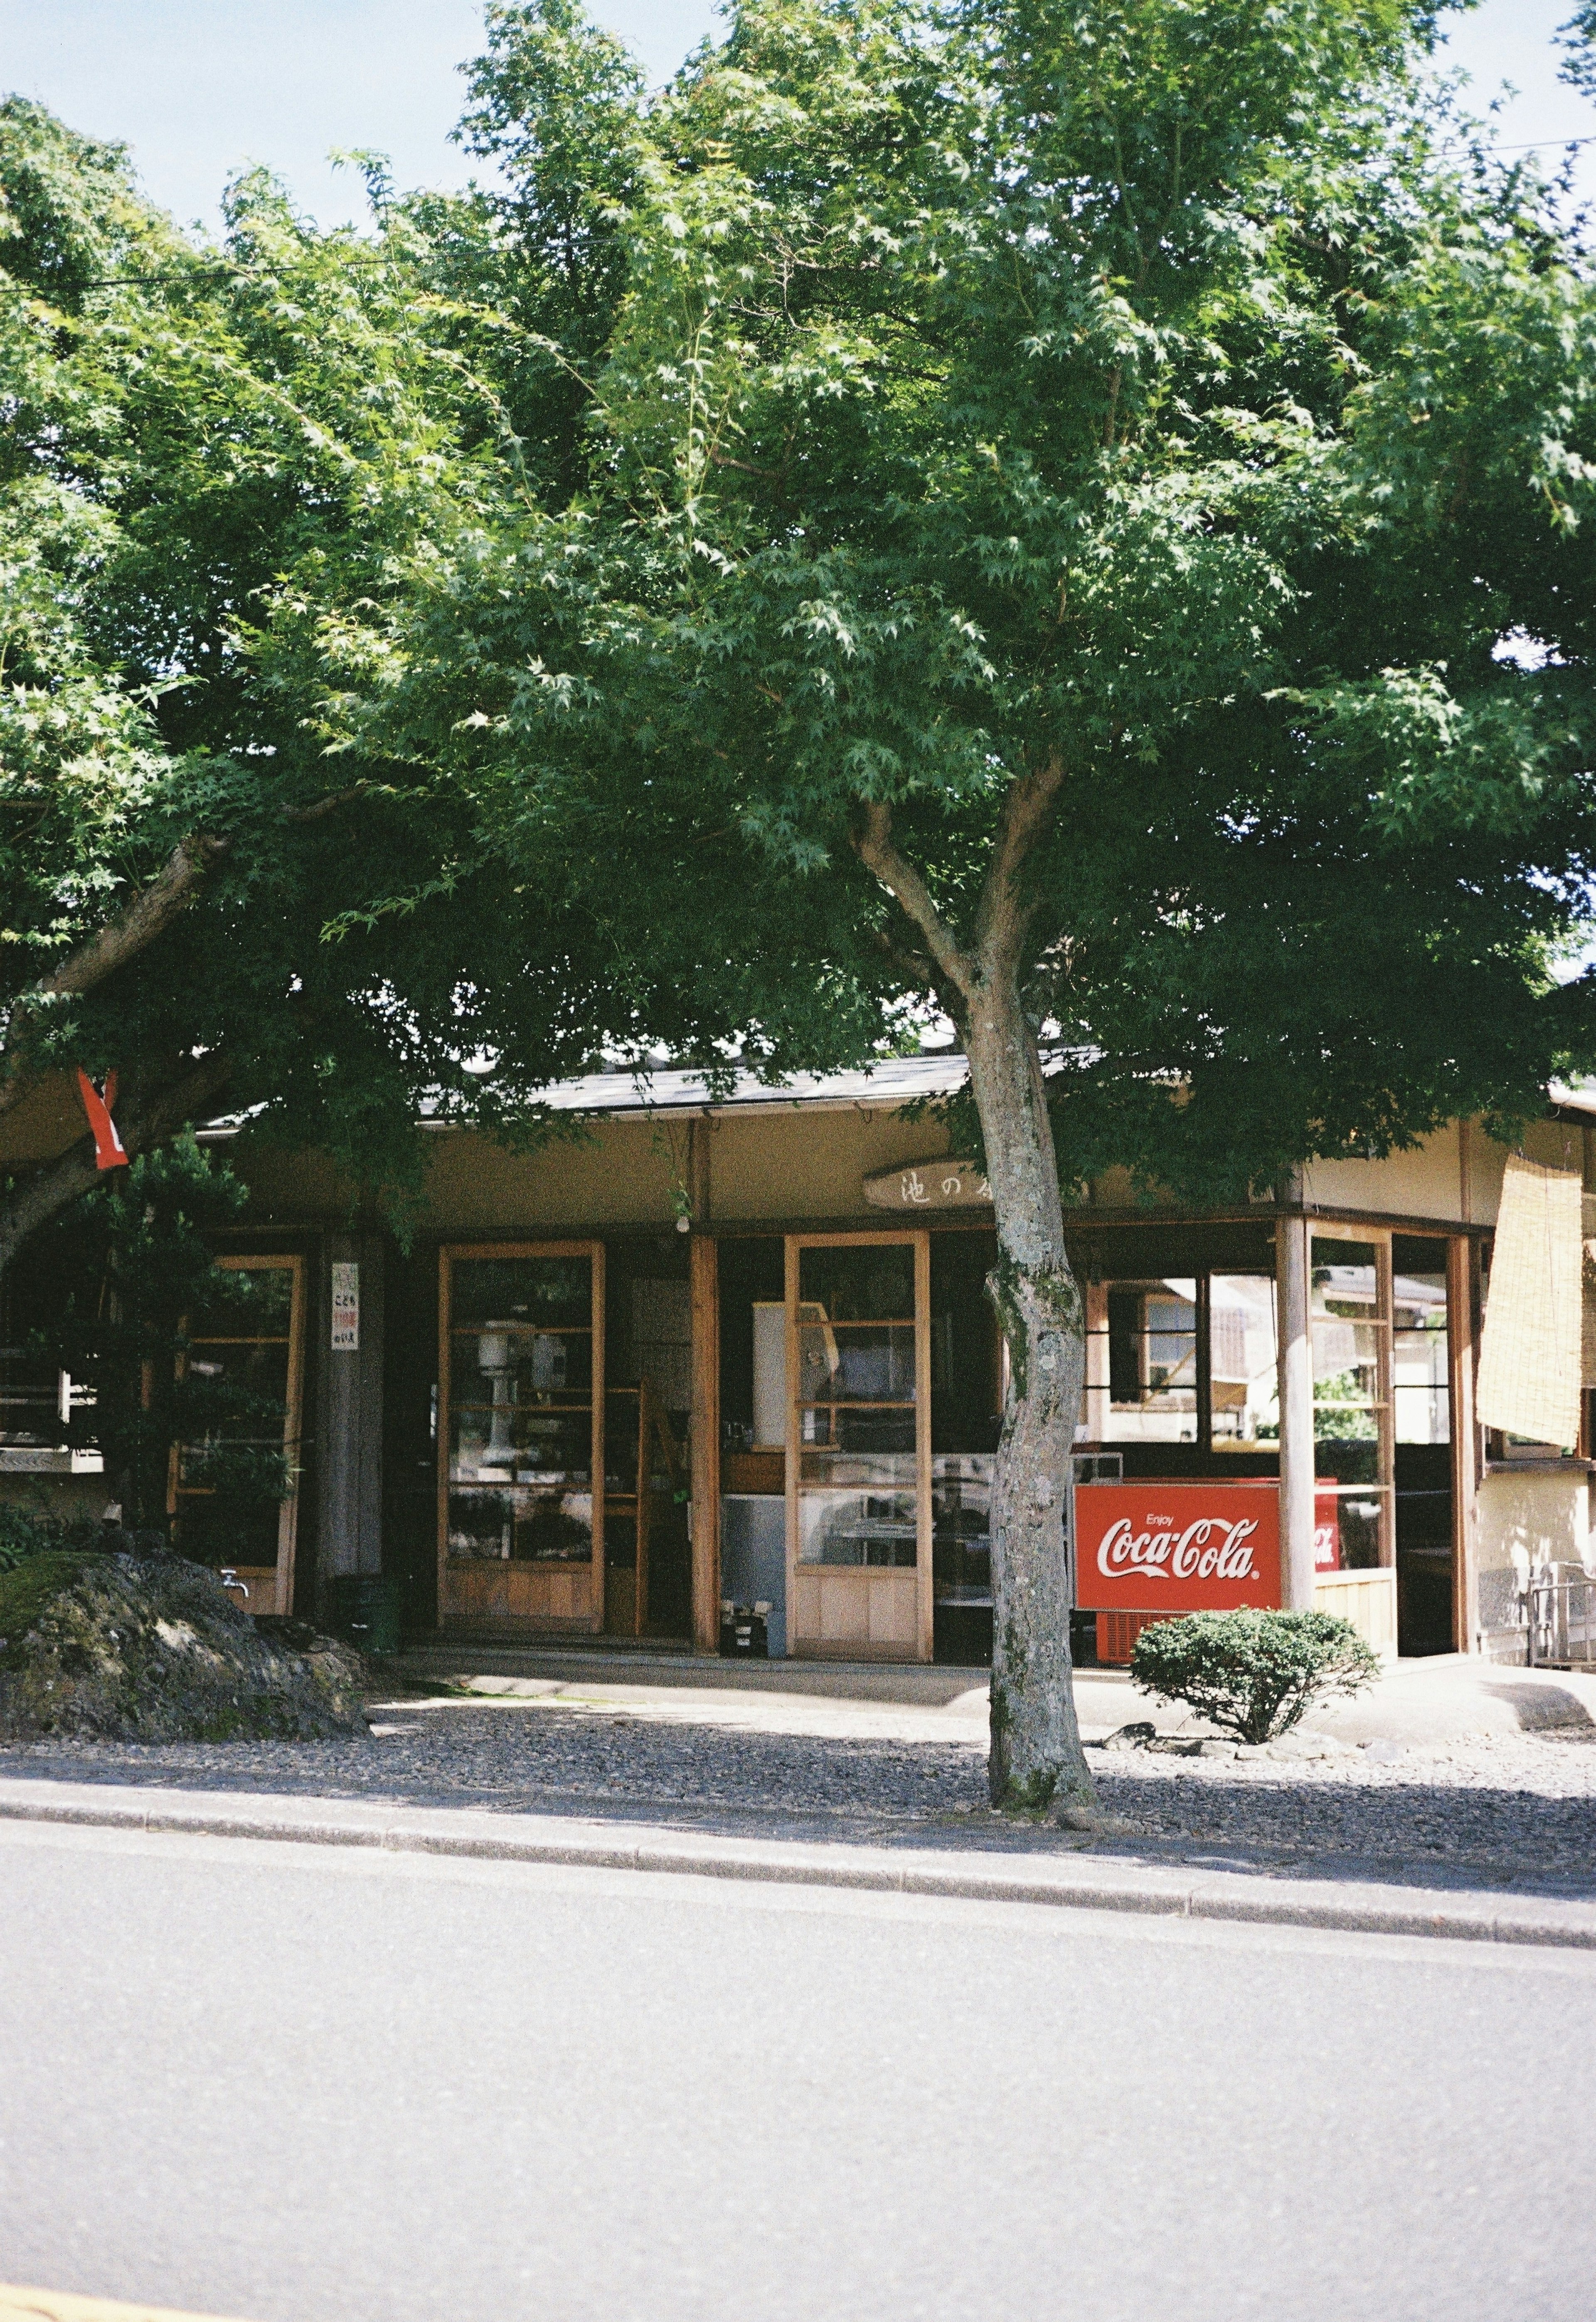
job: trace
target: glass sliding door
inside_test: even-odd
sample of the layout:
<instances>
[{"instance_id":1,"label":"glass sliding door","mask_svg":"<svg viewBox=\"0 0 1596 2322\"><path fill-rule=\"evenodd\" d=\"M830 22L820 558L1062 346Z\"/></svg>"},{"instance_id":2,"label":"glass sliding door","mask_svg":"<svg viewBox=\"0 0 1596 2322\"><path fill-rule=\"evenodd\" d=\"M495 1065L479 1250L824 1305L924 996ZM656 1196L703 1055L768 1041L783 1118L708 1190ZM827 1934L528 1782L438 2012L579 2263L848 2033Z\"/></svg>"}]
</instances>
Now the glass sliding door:
<instances>
[{"instance_id":1,"label":"glass sliding door","mask_svg":"<svg viewBox=\"0 0 1596 2322\"><path fill-rule=\"evenodd\" d=\"M604 1267L601 1244L563 1243L445 1248L442 1253L439 1440L439 1602L442 1624L488 1618L537 1628L593 1630L602 1627L604 1606Z\"/></svg>"},{"instance_id":2,"label":"glass sliding door","mask_svg":"<svg viewBox=\"0 0 1596 2322\"><path fill-rule=\"evenodd\" d=\"M216 1261L224 1280L215 1302L187 1318L183 1374L195 1385L203 1381L209 1418L204 1440L173 1448L168 1503L181 1553L192 1560L232 1570L248 1593L242 1603L249 1614L288 1614L292 1609L296 1525L303 1341L303 1266L298 1256L223 1257ZM262 1470L257 1488L250 1489L249 1468L254 1463Z\"/></svg>"},{"instance_id":3,"label":"glass sliding door","mask_svg":"<svg viewBox=\"0 0 1596 2322\"><path fill-rule=\"evenodd\" d=\"M1454 1531L1450 1323L1446 1240L1436 1238L1393 1234L1391 1248L1395 1550L1398 1582L1399 1650L1406 1657L1448 1652L1454 1649Z\"/></svg>"},{"instance_id":4,"label":"glass sliding door","mask_svg":"<svg viewBox=\"0 0 1596 2322\"><path fill-rule=\"evenodd\" d=\"M1391 1566L1394 1559L1391 1237L1378 1230L1360 1228L1339 1233L1316 1225L1312 1234L1309 1306L1313 1373L1317 1525L1321 1536L1320 1568L1346 1571Z\"/></svg>"},{"instance_id":5,"label":"glass sliding door","mask_svg":"<svg viewBox=\"0 0 1596 2322\"><path fill-rule=\"evenodd\" d=\"M932 1655L929 1241L924 1232L880 1237L855 1235L789 1238L786 1269L789 1402L787 1461L789 1650L799 1655L930 1660Z\"/></svg>"}]
</instances>

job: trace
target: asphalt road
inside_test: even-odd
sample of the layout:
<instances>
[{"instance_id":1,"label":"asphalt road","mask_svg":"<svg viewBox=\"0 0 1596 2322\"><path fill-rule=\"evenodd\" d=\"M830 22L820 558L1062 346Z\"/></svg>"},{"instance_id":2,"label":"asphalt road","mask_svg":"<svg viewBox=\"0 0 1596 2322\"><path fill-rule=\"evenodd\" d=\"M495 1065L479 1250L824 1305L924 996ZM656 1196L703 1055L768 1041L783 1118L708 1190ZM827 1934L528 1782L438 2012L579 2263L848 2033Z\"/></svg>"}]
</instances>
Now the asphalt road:
<instances>
[{"instance_id":1,"label":"asphalt road","mask_svg":"<svg viewBox=\"0 0 1596 2322\"><path fill-rule=\"evenodd\" d=\"M1589 2316L1596 2225L1590 2175L1590 2047L1596 1955L1102 1917L1072 1912L14 1824L0 1826L0 2280L280 2322L830 2322L1080 2316L1083 2321L1511 2322Z\"/></svg>"}]
</instances>

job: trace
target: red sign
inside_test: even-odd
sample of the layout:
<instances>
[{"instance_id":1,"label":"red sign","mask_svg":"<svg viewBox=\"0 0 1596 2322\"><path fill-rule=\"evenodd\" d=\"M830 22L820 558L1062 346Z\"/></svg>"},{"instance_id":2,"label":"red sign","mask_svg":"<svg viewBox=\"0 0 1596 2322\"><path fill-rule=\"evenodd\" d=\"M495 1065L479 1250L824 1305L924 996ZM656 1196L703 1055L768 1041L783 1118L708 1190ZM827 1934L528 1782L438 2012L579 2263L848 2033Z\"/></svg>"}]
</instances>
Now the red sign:
<instances>
[{"instance_id":1,"label":"red sign","mask_svg":"<svg viewBox=\"0 0 1596 2322\"><path fill-rule=\"evenodd\" d=\"M1083 1485L1076 1488L1077 1598L1084 1610L1178 1613L1280 1605L1279 1486L1274 1484L1134 1483Z\"/></svg>"},{"instance_id":2,"label":"red sign","mask_svg":"<svg viewBox=\"0 0 1596 2322\"><path fill-rule=\"evenodd\" d=\"M1316 1491L1314 1539L1316 1571L1340 1569L1339 1522L1338 1517L1339 1497L1332 1478L1327 1485L1323 1480Z\"/></svg>"}]
</instances>

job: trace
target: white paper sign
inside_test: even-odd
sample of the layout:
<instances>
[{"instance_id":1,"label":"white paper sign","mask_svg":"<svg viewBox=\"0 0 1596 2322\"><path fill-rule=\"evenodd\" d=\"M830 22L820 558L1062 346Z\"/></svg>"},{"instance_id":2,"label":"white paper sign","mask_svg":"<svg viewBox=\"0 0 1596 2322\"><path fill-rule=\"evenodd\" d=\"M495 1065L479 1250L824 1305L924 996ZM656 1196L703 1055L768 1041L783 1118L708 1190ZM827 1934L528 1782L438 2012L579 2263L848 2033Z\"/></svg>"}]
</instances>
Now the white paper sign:
<instances>
[{"instance_id":1,"label":"white paper sign","mask_svg":"<svg viewBox=\"0 0 1596 2322\"><path fill-rule=\"evenodd\" d=\"M331 1347L333 1351L358 1351L360 1344L360 1266L355 1262L334 1262L332 1266L332 1313Z\"/></svg>"}]
</instances>

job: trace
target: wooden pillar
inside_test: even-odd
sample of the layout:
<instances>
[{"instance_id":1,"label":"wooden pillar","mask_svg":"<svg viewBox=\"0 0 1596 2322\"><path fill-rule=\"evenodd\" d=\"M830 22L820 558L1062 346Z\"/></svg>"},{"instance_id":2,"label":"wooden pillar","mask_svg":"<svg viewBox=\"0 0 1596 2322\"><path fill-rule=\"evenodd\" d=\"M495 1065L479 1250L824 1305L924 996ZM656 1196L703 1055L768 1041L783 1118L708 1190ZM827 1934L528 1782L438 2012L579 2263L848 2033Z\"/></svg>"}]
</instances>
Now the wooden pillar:
<instances>
[{"instance_id":1,"label":"wooden pillar","mask_svg":"<svg viewBox=\"0 0 1596 2322\"><path fill-rule=\"evenodd\" d=\"M693 1394L690 1430L691 1587L694 1649L700 1653L718 1652L720 1611L720 1370L717 1245L709 1234L694 1233L690 1246L690 1264Z\"/></svg>"},{"instance_id":2,"label":"wooden pillar","mask_svg":"<svg viewBox=\"0 0 1596 2322\"><path fill-rule=\"evenodd\" d=\"M318 1422L315 1467L317 1531L315 1614L326 1618L328 1584L336 1576L379 1572L382 1568L382 1491L385 1240L378 1233L336 1233L324 1238L321 1270Z\"/></svg>"},{"instance_id":3,"label":"wooden pillar","mask_svg":"<svg viewBox=\"0 0 1596 2322\"><path fill-rule=\"evenodd\" d=\"M1475 1394L1478 1264L1477 1246L1472 1236L1454 1236L1448 1239L1446 1268L1451 1458L1454 1647L1459 1653L1475 1650L1479 1632L1476 1520L1480 1465Z\"/></svg>"},{"instance_id":4,"label":"wooden pillar","mask_svg":"<svg viewBox=\"0 0 1596 2322\"><path fill-rule=\"evenodd\" d=\"M1311 1610L1315 1595L1315 1487L1313 1374L1309 1307L1309 1226L1301 1215L1280 1216L1276 1225L1277 1295L1279 1330L1280 1475L1282 1604L1289 1609Z\"/></svg>"},{"instance_id":5,"label":"wooden pillar","mask_svg":"<svg viewBox=\"0 0 1596 2322\"><path fill-rule=\"evenodd\" d=\"M1107 1287L1102 1282L1088 1280L1084 1292L1086 1321L1086 1354L1084 1410L1086 1443L1095 1445L1104 1443L1109 1431L1110 1367Z\"/></svg>"}]
</instances>

